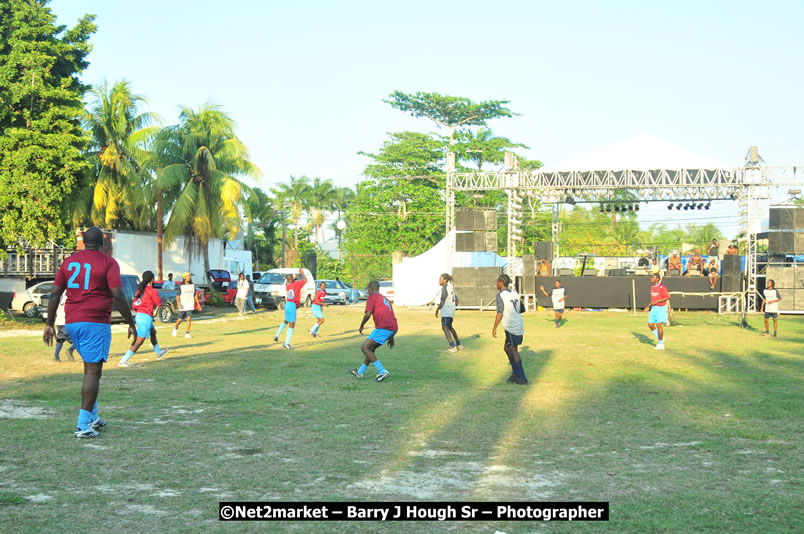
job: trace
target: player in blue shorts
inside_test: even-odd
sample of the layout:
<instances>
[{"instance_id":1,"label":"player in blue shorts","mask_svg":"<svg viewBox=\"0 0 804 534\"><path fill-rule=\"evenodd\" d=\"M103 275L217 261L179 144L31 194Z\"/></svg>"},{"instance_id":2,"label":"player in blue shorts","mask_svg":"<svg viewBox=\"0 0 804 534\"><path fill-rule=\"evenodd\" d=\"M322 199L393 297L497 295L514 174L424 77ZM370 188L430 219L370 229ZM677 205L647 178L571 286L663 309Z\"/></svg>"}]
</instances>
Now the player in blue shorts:
<instances>
[{"instance_id":1,"label":"player in blue shorts","mask_svg":"<svg viewBox=\"0 0 804 534\"><path fill-rule=\"evenodd\" d=\"M153 271L144 271L132 304L132 310L135 314L135 322L137 329L137 335L134 342L118 364L119 367L131 367L135 365L128 362L145 341L149 337L158 361L168 352L168 349L161 349L157 339L157 333L154 327L153 318L154 309L159 308L162 304L157 290L153 288L154 276Z\"/></svg>"},{"instance_id":2,"label":"player in blue shorts","mask_svg":"<svg viewBox=\"0 0 804 534\"><path fill-rule=\"evenodd\" d=\"M380 382L391 376L375 355L375 350L387 342L389 349L393 349L395 342L394 337L398 330L398 324L391 303L379 291L379 282L373 279L368 286L369 296L367 300L365 313L358 332L361 334L366 323L370 317L374 318L375 328L361 347L364 357L362 365L358 368L349 368L348 371L357 378L362 379L368 366L373 364L378 373L375 381Z\"/></svg>"},{"instance_id":3,"label":"player in blue shorts","mask_svg":"<svg viewBox=\"0 0 804 534\"><path fill-rule=\"evenodd\" d=\"M111 341L111 315L113 303L129 326L128 333L129 338L136 334L136 327L125 296L121 288L122 284L118 262L101 251L103 244L103 233L98 227L91 227L83 233L84 250L80 250L64 260L56 276L48 307L48 317L44 331L43 338L47 346L51 344L55 335L54 323L62 292L67 291L67 301L65 305L65 327L77 350L84 361L84 371L81 405L74 434L75 438L95 438L107 423L98 416L97 400L103 364L108 358Z\"/></svg>"},{"instance_id":4,"label":"player in blue shorts","mask_svg":"<svg viewBox=\"0 0 804 534\"><path fill-rule=\"evenodd\" d=\"M666 287L661 282L661 277L659 273L654 273L651 277L652 286L650 290L651 298L651 304L643 310L649 313L649 328L656 337L658 342L654 348L657 350L665 350L664 341L663 325L667 323L668 318L667 309L670 300L670 296Z\"/></svg>"},{"instance_id":5,"label":"player in blue shorts","mask_svg":"<svg viewBox=\"0 0 804 534\"><path fill-rule=\"evenodd\" d=\"M313 300L311 308L313 315L317 322L308 332L310 334L314 337L319 337L318 331L324 322L323 309L324 306L328 306L324 301L326 294L326 282L321 282Z\"/></svg>"},{"instance_id":6,"label":"player in blue shorts","mask_svg":"<svg viewBox=\"0 0 804 534\"><path fill-rule=\"evenodd\" d=\"M508 379L508 383L523 385L527 385L528 381L525 375L518 347L522 344L524 333L524 323L521 316L525 308L518 293L514 290L509 288L512 279L506 274L501 274L495 284L499 292L496 298L496 306L497 312L492 332L493 337L497 338L497 327L502 323L505 333L504 351L508 357L513 373Z\"/></svg>"},{"instance_id":7,"label":"player in blue shorts","mask_svg":"<svg viewBox=\"0 0 804 534\"><path fill-rule=\"evenodd\" d=\"M297 309L300 305L302 291L306 283L305 277L303 269L299 269L299 279L294 278L291 274L286 275L286 290L285 317L283 322L279 327L273 339L276 342L284 328L288 327L283 348L290 350L292 349L290 344L295 326L297 315Z\"/></svg>"}]
</instances>

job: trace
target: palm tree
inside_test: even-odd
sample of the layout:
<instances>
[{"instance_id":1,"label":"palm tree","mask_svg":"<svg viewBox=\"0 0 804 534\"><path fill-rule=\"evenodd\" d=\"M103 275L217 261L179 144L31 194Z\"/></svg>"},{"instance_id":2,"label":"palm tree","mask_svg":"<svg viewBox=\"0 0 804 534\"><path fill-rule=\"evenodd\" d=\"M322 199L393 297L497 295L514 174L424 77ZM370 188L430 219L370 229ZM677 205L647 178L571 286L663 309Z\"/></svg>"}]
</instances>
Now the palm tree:
<instances>
[{"instance_id":1,"label":"palm tree","mask_svg":"<svg viewBox=\"0 0 804 534\"><path fill-rule=\"evenodd\" d=\"M331 179L322 180L315 177L308 193L308 207L311 217L311 222L315 230L315 242L317 247L319 243L323 241L323 230L322 226L325 221L328 214L336 209L338 198L338 190L333 184Z\"/></svg>"},{"instance_id":2,"label":"palm tree","mask_svg":"<svg viewBox=\"0 0 804 534\"><path fill-rule=\"evenodd\" d=\"M309 178L305 176L297 178L291 175L289 183L282 183L272 190L281 206L286 206L289 208L291 221L294 226L294 253L299 250L298 235L299 223L302 215L307 209L307 201L310 190Z\"/></svg>"},{"instance_id":3,"label":"palm tree","mask_svg":"<svg viewBox=\"0 0 804 534\"><path fill-rule=\"evenodd\" d=\"M169 242L180 236L184 236L187 250L190 255L200 246L204 261L205 271L209 271L208 242L214 238L235 237L241 230L241 213L250 213L246 199L252 190L237 178L248 176L259 180L262 172L250 161L247 147L235 136L233 120L216 105L204 105L195 110L185 106L180 110L180 124L162 129L155 140L153 166L158 169L157 186L171 210L165 228L165 241Z\"/></svg>"},{"instance_id":4,"label":"palm tree","mask_svg":"<svg viewBox=\"0 0 804 534\"><path fill-rule=\"evenodd\" d=\"M92 140L88 154L95 168L91 208L87 204L89 198L85 196L83 205L77 207L89 211L91 223L111 228L130 225L137 229L145 229L153 219L152 210L148 212L148 206L152 206L152 188L148 186L153 177L144 170L144 163L147 158L147 144L157 132L160 119L154 112L138 113L139 106L146 103L144 98L131 92L129 82L122 80L109 87L105 82L91 91L92 99L83 118L84 127L91 133Z\"/></svg>"},{"instance_id":5,"label":"palm tree","mask_svg":"<svg viewBox=\"0 0 804 534\"><path fill-rule=\"evenodd\" d=\"M255 262L260 261L259 246L263 247L263 257L267 257L266 263L273 263L273 257L272 253L277 240L276 232L278 224L282 224L278 207L274 199L268 195L260 188L253 188L252 193L247 200L249 210L249 217L246 234L246 245L254 254ZM257 244L261 241L261 245Z\"/></svg>"}]
</instances>

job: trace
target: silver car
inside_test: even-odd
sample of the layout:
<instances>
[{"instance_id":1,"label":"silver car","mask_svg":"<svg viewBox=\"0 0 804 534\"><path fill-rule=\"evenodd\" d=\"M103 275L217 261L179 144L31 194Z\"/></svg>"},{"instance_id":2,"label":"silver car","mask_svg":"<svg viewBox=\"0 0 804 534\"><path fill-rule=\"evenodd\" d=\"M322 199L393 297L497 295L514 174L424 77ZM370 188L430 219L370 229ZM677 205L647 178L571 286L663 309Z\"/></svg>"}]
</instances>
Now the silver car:
<instances>
[{"instance_id":1,"label":"silver car","mask_svg":"<svg viewBox=\"0 0 804 534\"><path fill-rule=\"evenodd\" d=\"M324 299L324 302L328 304L348 304L351 290L344 287L337 281L333 280L318 280L316 283L316 290L320 289L320 284L324 283L327 294Z\"/></svg>"}]
</instances>

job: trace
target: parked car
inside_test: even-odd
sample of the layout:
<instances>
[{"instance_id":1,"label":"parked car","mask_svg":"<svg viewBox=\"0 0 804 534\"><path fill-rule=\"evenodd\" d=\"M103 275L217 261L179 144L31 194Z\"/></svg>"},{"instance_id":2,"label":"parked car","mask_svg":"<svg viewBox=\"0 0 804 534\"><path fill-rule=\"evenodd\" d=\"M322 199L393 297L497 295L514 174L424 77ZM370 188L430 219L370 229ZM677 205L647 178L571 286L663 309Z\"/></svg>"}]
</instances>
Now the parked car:
<instances>
[{"instance_id":1,"label":"parked car","mask_svg":"<svg viewBox=\"0 0 804 534\"><path fill-rule=\"evenodd\" d=\"M255 282L259 280L265 273L267 271L253 271L251 276L251 280Z\"/></svg>"},{"instance_id":2,"label":"parked car","mask_svg":"<svg viewBox=\"0 0 804 534\"><path fill-rule=\"evenodd\" d=\"M51 292L54 285L54 280L36 283L23 292L16 292L10 306L12 310L24 313L26 317L36 317L40 303L42 297Z\"/></svg>"},{"instance_id":3,"label":"parked car","mask_svg":"<svg viewBox=\"0 0 804 534\"><path fill-rule=\"evenodd\" d=\"M352 285L339 280L336 280L340 286L344 288L349 290L349 302L352 303L356 302L360 300L366 300L368 296L367 290L358 289L354 289Z\"/></svg>"},{"instance_id":4,"label":"parked car","mask_svg":"<svg viewBox=\"0 0 804 534\"><path fill-rule=\"evenodd\" d=\"M221 296L223 301L228 304L234 305L237 291L237 280L231 278L229 271L214 269L207 272L211 285Z\"/></svg>"},{"instance_id":5,"label":"parked car","mask_svg":"<svg viewBox=\"0 0 804 534\"><path fill-rule=\"evenodd\" d=\"M298 269L292 268L278 268L267 271L255 284L254 291L255 304L280 308L284 306L286 293L285 290L285 275L290 274L294 275L298 274ZM301 301L302 306L310 306L315 290L315 281L311 272L307 269L303 269L306 282L302 290Z\"/></svg>"},{"instance_id":6,"label":"parked car","mask_svg":"<svg viewBox=\"0 0 804 534\"><path fill-rule=\"evenodd\" d=\"M380 288L379 292L384 296L391 302L395 301L394 300L394 294L393 281L389 280L381 281L379 283Z\"/></svg>"},{"instance_id":7,"label":"parked car","mask_svg":"<svg viewBox=\"0 0 804 534\"><path fill-rule=\"evenodd\" d=\"M350 300L350 296L352 291L351 288L344 287L343 283L333 280L317 280L314 287L319 288L321 283L325 283L325 290L327 294L324 298L324 302L328 304L337 304L346 305Z\"/></svg>"},{"instance_id":8,"label":"parked car","mask_svg":"<svg viewBox=\"0 0 804 534\"><path fill-rule=\"evenodd\" d=\"M159 295L162 305L155 310L154 316L164 323L171 322L177 310L176 305L176 296L178 292L175 290L158 290ZM140 280L140 278L134 275L121 275L122 289L130 307L132 303ZM38 309L40 315L46 322L47 318L47 309L50 297L49 293L41 297ZM123 318L114 306L111 315L112 322L119 322Z\"/></svg>"}]
</instances>

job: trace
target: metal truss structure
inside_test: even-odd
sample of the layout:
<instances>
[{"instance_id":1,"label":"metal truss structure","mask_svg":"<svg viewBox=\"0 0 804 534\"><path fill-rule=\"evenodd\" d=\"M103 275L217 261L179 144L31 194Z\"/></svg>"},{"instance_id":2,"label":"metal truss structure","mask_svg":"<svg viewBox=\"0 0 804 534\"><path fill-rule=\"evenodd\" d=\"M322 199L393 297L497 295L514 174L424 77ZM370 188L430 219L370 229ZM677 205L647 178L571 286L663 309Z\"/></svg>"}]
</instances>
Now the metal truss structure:
<instances>
[{"instance_id":1,"label":"metal truss structure","mask_svg":"<svg viewBox=\"0 0 804 534\"><path fill-rule=\"evenodd\" d=\"M666 169L644 170L639 169L571 171L516 170L516 163L496 172L459 173L454 171L454 154L452 164L447 166L446 197L446 228L448 237L455 225L455 192L500 190L508 192L508 240L507 249L509 272L514 259L521 251L518 247L522 233L522 200L526 197L536 198L543 204L553 205L552 236L555 256L559 254L559 205L568 201L594 203L615 201L615 191L627 190L635 201L669 201L729 199L739 201L741 212L741 240L746 241L747 310L756 312L756 286L758 271L756 235L760 230L764 201L770 198L772 190L787 187L801 187L804 183L801 167L773 167L761 165L730 169ZM454 238L448 240L448 269L452 269L454 246Z\"/></svg>"}]
</instances>

